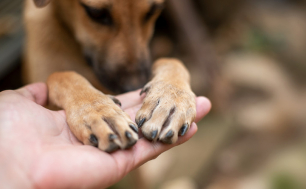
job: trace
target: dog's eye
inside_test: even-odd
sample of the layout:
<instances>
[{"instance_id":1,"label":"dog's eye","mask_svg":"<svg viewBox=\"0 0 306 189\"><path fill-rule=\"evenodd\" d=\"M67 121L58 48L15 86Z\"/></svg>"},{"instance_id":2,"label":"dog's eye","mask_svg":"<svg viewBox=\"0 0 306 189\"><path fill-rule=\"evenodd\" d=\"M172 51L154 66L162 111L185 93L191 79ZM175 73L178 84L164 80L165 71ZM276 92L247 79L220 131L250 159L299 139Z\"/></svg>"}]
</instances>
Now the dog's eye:
<instances>
[{"instance_id":1,"label":"dog's eye","mask_svg":"<svg viewBox=\"0 0 306 189\"><path fill-rule=\"evenodd\" d=\"M144 21L145 22L149 21L153 15L159 11L161 11L164 7L164 5L162 4L153 4L150 9L145 16Z\"/></svg>"},{"instance_id":2,"label":"dog's eye","mask_svg":"<svg viewBox=\"0 0 306 189\"><path fill-rule=\"evenodd\" d=\"M109 9L106 8L98 9L86 6L87 5L82 4L82 5L84 8L89 17L94 21L101 24L110 26L111 25L113 24L113 20L111 15Z\"/></svg>"}]
</instances>

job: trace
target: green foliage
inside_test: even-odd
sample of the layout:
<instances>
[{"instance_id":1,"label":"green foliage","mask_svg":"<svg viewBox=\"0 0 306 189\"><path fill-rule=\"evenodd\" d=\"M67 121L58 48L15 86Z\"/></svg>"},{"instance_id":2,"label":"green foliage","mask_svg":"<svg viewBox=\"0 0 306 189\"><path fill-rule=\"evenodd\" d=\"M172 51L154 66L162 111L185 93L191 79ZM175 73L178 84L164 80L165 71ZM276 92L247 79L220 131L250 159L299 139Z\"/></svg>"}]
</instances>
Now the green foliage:
<instances>
[{"instance_id":1,"label":"green foliage","mask_svg":"<svg viewBox=\"0 0 306 189\"><path fill-rule=\"evenodd\" d=\"M285 173L280 173L282 174L276 174L272 179L272 188L270 189L302 189L302 188L298 181L290 175Z\"/></svg>"},{"instance_id":2,"label":"green foliage","mask_svg":"<svg viewBox=\"0 0 306 189\"><path fill-rule=\"evenodd\" d=\"M255 28L249 33L249 38L247 42L247 48L251 49L252 50L263 52L270 51L274 51L278 52L282 50L286 47L286 41L283 35L279 33L280 34L274 34L272 35L265 32L259 29Z\"/></svg>"}]
</instances>

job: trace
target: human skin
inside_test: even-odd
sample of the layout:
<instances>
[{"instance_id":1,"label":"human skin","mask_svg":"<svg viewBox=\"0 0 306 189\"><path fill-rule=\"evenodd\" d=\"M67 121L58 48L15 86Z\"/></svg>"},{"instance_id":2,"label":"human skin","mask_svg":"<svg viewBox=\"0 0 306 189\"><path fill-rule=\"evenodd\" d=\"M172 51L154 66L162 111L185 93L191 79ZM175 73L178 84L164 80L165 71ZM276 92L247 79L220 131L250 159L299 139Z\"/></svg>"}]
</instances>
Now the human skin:
<instances>
[{"instance_id":1,"label":"human skin","mask_svg":"<svg viewBox=\"0 0 306 189\"><path fill-rule=\"evenodd\" d=\"M152 143L142 138L129 150L120 150L110 154L101 151L95 147L84 145L77 140L71 132L66 122L65 111L52 111L43 107L47 102L47 86L43 83L35 83L14 91L4 91L0 93L0 184L1 188L104 188L108 187L122 179L126 174L148 161L155 158L163 152L187 141L197 132L197 126L194 122L185 136L179 138L177 143L170 145L159 143ZM122 108L130 115L133 121L135 119L135 115L141 106L143 96L139 96L139 91L136 91L117 96L122 104ZM202 118L208 113L211 107L210 101L204 97L197 97L197 114L195 122L199 121Z\"/></svg>"}]
</instances>

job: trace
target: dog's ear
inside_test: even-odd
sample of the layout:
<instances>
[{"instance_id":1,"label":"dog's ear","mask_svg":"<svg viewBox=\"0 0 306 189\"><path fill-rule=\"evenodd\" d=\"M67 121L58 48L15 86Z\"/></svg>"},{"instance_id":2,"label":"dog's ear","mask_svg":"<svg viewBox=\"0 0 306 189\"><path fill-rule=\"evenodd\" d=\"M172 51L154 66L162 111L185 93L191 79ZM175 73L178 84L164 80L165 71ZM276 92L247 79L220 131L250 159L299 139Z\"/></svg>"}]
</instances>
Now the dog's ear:
<instances>
[{"instance_id":1,"label":"dog's ear","mask_svg":"<svg viewBox=\"0 0 306 189\"><path fill-rule=\"evenodd\" d=\"M50 3L51 0L34 0L35 5L40 8L45 6L49 3Z\"/></svg>"}]
</instances>

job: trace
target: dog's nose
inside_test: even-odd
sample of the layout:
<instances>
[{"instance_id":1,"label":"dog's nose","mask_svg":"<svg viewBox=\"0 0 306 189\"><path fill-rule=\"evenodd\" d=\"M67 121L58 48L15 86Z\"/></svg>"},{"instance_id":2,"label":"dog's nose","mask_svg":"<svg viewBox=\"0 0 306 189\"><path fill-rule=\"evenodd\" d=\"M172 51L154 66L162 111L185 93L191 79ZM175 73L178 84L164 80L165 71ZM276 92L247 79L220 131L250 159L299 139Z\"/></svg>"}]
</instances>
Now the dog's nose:
<instances>
[{"instance_id":1,"label":"dog's nose","mask_svg":"<svg viewBox=\"0 0 306 189\"><path fill-rule=\"evenodd\" d=\"M118 93L122 93L131 91L139 89L143 87L148 81L151 73L150 70L150 64L146 62L144 63L139 63L133 66L132 65L128 65L125 67L118 67L114 70L110 70L102 66L98 67L98 66L94 68L96 74L103 85L113 92Z\"/></svg>"},{"instance_id":2,"label":"dog's nose","mask_svg":"<svg viewBox=\"0 0 306 189\"><path fill-rule=\"evenodd\" d=\"M127 70L124 72L119 72L114 79L116 84L117 92L122 93L136 90L141 88L148 82L150 75L150 68L148 67L142 67L131 70Z\"/></svg>"},{"instance_id":3,"label":"dog's nose","mask_svg":"<svg viewBox=\"0 0 306 189\"><path fill-rule=\"evenodd\" d=\"M141 88L146 84L148 80L148 76L142 73L141 74L135 75L134 75L127 77L122 78L122 84L118 87L120 87L122 92L127 92L136 90Z\"/></svg>"},{"instance_id":4,"label":"dog's nose","mask_svg":"<svg viewBox=\"0 0 306 189\"><path fill-rule=\"evenodd\" d=\"M131 74L124 73L120 72L121 73L105 74L99 74L97 75L103 85L113 92L118 94L127 92L139 89L143 87L148 81L149 77L149 75L145 73Z\"/></svg>"},{"instance_id":5,"label":"dog's nose","mask_svg":"<svg viewBox=\"0 0 306 189\"><path fill-rule=\"evenodd\" d=\"M137 85L125 85L119 88L121 89L118 90L122 91L119 93L123 93L136 90L142 88L145 84L146 83L141 83Z\"/></svg>"}]
</instances>

